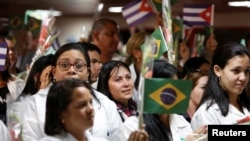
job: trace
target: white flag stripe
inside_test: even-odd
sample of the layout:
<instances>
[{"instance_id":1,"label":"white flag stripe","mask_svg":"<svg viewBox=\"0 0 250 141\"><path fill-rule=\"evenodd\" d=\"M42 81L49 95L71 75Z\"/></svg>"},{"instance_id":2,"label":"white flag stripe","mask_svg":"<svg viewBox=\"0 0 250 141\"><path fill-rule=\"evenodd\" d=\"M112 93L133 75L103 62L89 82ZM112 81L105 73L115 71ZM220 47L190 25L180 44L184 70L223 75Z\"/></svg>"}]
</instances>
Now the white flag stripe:
<instances>
[{"instance_id":1,"label":"white flag stripe","mask_svg":"<svg viewBox=\"0 0 250 141\"><path fill-rule=\"evenodd\" d=\"M183 11L185 13L200 13L206 9L207 8L184 8Z\"/></svg>"},{"instance_id":2,"label":"white flag stripe","mask_svg":"<svg viewBox=\"0 0 250 141\"><path fill-rule=\"evenodd\" d=\"M6 54L7 50L7 48L0 47L0 54Z\"/></svg>"},{"instance_id":3,"label":"white flag stripe","mask_svg":"<svg viewBox=\"0 0 250 141\"><path fill-rule=\"evenodd\" d=\"M185 21L187 21L198 22L196 21L200 22L198 21L204 22L205 20L200 17L194 17L187 16L183 17L184 22Z\"/></svg>"},{"instance_id":4,"label":"white flag stripe","mask_svg":"<svg viewBox=\"0 0 250 141\"><path fill-rule=\"evenodd\" d=\"M141 2L138 3L133 6L128 8L121 13L125 16L126 16L134 12L139 9L139 8L141 4Z\"/></svg>"},{"instance_id":5,"label":"white flag stripe","mask_svg":"<svg viewBox=\"0 0 250 141\"><path fill-rule=\"evenodd\" d=\"M0 65L5 65L5 59L0 59Z\"/></svg>"},{"instance_id":6,"label":"white flag stripe","mask_svg":"<svg viewBox=\"0 0 250 141\"><path fill-rule=\"evenodd\" d=\"M127 21L129 24L134 22L135 21L148 14L148 12L140 12L136 14L127 19Z\"/></svg>"},{"instance_id":7,"label":"white flag stripe","mask_svg":"<svg viewBox=\"0 0 250 141\"><path fill-rule=\"evenodd\" d=\"M0 20L3 21L8 22L9 20L9 18L1 17Z\"/></svg>"}]
</instances>

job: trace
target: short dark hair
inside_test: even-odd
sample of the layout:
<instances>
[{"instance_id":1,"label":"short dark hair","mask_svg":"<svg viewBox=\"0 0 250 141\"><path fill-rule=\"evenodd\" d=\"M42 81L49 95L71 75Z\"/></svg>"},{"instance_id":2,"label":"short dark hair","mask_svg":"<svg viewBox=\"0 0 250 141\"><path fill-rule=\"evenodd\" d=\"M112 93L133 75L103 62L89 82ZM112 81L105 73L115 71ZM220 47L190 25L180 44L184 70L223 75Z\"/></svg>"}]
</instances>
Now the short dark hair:
<instances>
[{"instance_id":1,"label":"short dark hair","mask_svg":"<svg viewBox=\"0 0 250 141\"><path fill-rule=\"evenodd\" d=\"M83 47L87 52L90 51L95 51L99 53L100 55L101 53L101 49L100 51L99 47L94 44L86 42L81 42Z\"/></svg>"},{"instance_id":2,"label":"short dark hair","mask_svg":"<svg viewBox=\"0 0 250 141\"><path fill-rule=\"evenodd\" d=\"M191 69L199 69L202 64L208 64L210 65L209 61L204 57L200 56L201 57L192 57L190 58L185 62L183 67L182 70L181 78L184 78L188 73Z\"/></svg>"},{"instance_id":3,"label":"short dark hair","mask_svg":"<svg viewBox=\"0 0 250 141\"><path fill-rule=\"evenodd\" d=\"M153 76L151 77L156 78L173 78L175 74L176 76L178 75L178 71L176 67L173 65L169 63L164 60L156 60L154 61L153 70Z\"/></svg>"},{"instance_id":4,"label":"short dark hair","mask_svg":"<svg viewBox=\"0 0 250 141\"><path fill-rule=\"evenodd\" d=\"M95 31L99 31L109 24L111 24L115 25L119 30L117 22L114 20L109 18L103 17L101 18L100 18L95 21L94 22L91 29L88 40L90 42L92 42L93 38L92 37L93 32Z\"/></svg>"}]
</instances>

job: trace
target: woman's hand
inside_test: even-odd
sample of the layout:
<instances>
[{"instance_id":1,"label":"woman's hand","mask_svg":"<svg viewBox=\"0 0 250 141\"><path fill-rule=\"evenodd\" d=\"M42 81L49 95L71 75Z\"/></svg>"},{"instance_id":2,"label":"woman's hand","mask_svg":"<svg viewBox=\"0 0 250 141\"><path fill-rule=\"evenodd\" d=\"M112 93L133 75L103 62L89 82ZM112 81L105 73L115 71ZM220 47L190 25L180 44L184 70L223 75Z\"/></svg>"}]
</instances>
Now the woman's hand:
<instances>
[{"instance_id":1,"label":"woman's hand","mask_svg":"<svg viewBox=\"0 0 250 141\"><path fill-rule=\"evenodd\" d=\"M207 138L207 129L208 131L207 126L208 125L203 126L197 129L193 132L194 133L186 136L186 141L192 141L199 140L203 140Z\"/></svg>"},{"instance_id":2,"label":"woman's hand","mask_svg":"<svg viewBox=\"0 0 250 141\"><path fill-rule=\"evenodd\" d=\"M240 124L245 123L250 121L250 115L247 116L239 120L237 120L237 124Z\"/></svg>"},{"instance_id":3,"label":"woman's hand","mask_svg":"<svg viewBox=\"0 0 250 141\"><path fill-rule=\"evenodd\" d=\"M128 141L148 141L149 136L147 132L145 130L145 124L141 124L143 125L140 127L141 128L137 130L132 132L129 137Z\"/></svg>"}]
</instances>

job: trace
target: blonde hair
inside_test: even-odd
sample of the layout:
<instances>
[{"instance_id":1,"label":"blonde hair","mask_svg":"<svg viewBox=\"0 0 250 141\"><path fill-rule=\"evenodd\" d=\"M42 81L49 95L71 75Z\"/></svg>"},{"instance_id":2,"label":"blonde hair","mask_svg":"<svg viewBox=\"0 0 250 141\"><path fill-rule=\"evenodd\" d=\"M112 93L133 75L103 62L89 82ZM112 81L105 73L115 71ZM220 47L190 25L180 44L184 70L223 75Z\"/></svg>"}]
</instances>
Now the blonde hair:
<instances>
[{"instance_id":1,"label":"blonde hair","mask_svg":"<svg viewBox=\"0 0 250 141\"><path fill-rule=\"evenodd\" d=\"M146 32L138 32L134 34L130 36L130 37L127 42L126 46L126 50L127 58L125 59L125 63L129 65L133 62L134 57L133 56L133 50L135 49L139 50L141 49L141 45L144 43L146 35L148 35L148 33Z\"/></svg>"}]
</instances>

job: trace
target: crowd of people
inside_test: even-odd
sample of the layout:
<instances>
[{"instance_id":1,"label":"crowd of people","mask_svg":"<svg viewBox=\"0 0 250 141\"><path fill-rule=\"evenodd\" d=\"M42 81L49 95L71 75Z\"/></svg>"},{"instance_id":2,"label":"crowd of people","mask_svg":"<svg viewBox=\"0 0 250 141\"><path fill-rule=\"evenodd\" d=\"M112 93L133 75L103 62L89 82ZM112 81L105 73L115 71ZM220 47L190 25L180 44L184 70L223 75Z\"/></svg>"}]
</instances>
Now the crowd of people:
<instances>
[{"instance_id":1,"label":"crowd of people","mask_svg":"<svg viewBox=\"0 0 250 141\"><path fill-rule=\"evenodd\" d=\"M207 126L211 124L236 124L250 114L249 82L250 60L250 53L247 47L236 42L229 42L219 47L214 35L210 35L205 44L204 54L192 58L185 42L181 42L180 46L183 55L177 67L166 60L154 60L152 74L152 78L176 79L190 80L192 84L192 89L186 109L186 113L167 113L163 114L155 113L139 113L140 92L139 88L143 58L141 46L150 33L139 31L130 36L126 45L127 59L119 60L113 58L119 43L119 26L114 20L107 18L100 18L93 23L88 41L71 42L63 45L53 54L48 54L40 57L28 68L25 78L18 77L18 73L22 73L24 66L31 64L22 64L23 68L18 68L17 59L12 38L1 36L0 42L8 42L6 60L4 70L0 71L0 140L7 141L21 140L28 141L139 141L178 141L185 138L191 141L201 137L206 139ZM140 127L139 116L143 117L143 123Z\"/></svg>"}]
</instances>

